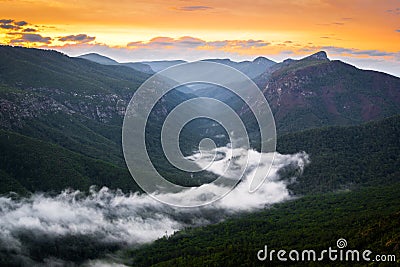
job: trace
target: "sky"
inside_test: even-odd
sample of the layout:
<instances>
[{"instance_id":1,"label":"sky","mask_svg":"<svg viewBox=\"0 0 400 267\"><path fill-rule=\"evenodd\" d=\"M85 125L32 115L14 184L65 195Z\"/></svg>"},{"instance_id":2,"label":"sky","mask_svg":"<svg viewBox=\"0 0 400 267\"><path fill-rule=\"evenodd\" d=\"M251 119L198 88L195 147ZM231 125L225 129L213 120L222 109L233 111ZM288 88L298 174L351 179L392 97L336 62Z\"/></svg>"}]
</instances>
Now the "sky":
<instances>
[{"instance_id":1,"label":"sky","mask_svg":"<svg viewBox=\"0 0 400 267\"><path fill-rule=\"evenodd\" d=\"M116 1L96 0L79 1L38 0L0 0L0 43L9 45L53 49L75 56L90 52L96 52L113 58L121 62L175 59L181 59L192 61L207 58L230 58L234 60L251 60L259 56L264 56L279 62L287 58L300 58L321 50L326 51L330 59L338 59L365 69L373 69L389 73L400 77L400 0L286 0L254 0L250 2L235 0L127 0Z\"/></svg>"}]
</instances>

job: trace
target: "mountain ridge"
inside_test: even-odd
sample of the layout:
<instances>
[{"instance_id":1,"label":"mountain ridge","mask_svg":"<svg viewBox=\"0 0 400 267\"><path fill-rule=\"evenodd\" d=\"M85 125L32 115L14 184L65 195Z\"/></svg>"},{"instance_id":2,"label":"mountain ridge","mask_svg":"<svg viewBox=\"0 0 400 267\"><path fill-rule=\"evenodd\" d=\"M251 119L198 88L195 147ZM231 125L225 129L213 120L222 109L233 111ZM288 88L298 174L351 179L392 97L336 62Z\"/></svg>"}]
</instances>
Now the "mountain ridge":
<instances>
[{"instance_id":1,"label":"mountain ridge","mask_svg":"<svg viewBox=\"0 0 400 267\"><path fill-rule=\"evenodd\" d=\"M330 125L350 125L390 116L400 113L400 78L384 73L368 70L361 70L350 64L337 60L329 60L324 52L319 52L299 60L292 60L277 64L255 79L256 83L262 91L267 99L276 119L278 129L282 132L287 132Z\"/></svg>"},{"instance_id":2,"label":"mountain ridge","mask_svg":"<svg viewBox=\"0 0 400 267\"><path fill-rule=\"evenodd\" d=\"M150 74L161 71L169 67L179 64L185 63L188 61L180 60L165 60L145 61L129 62L121 63L109 57L96 53L89 53L78 56L77 58L81 58L89 60L100 64L109 65L124 65L132 68L139 71ZM214 62L218 63L233 67L243 72L251 78L254 78L259 75L269 67L277 63L263 56L259 56L253 60L235 61L228 58L211 58L199 60L202 61ZM146 66L150 67L150 70L145 68Z\"/></svg>"},{"instance_id":3,"label":"mountain ridge","mask_svg":"<svg viewBox=\"0 0 400 267\"><path fill-rule=\"evenodd\" d=\"M126 66L103 65L78 58L71 58L58 52L36 49L6 47L2 46L0 50L0 128L61 146L71 151L125 168L121 145L121 129L126 107L135 90L150 76ZM303 59L274 64L255 80L267 99L274 114L279 135L306 129L335 125L353 125L394 115L400 113L400 79L386 74L361 70L343 62L327 60L326 53L319 52ZM159 121L166 117L170 109L193 96L177 91L166 95L155 109L154 122L155 129L149 139L153 145L159 136L157 132L163 124ZM218 89L210 94L231 105L244 120L251 139L257 139L257 127L250 125L253 120L243 103L229 97L225 98L224 92ZM212 137L219 135L217 127L208 129L209 124L201 123L190 129L183 140L188 140L184 145L186 153L193 151L192 143L201 138L206 131ZM155 146L153 155L162 166L164 163L161 150ZM171 168L165 168L165 172L181 178L181 173L174 173ZM252 61L264 61L263 57ZM223 138L217 141L223 143Z\"/></svg>"}]
</instances>

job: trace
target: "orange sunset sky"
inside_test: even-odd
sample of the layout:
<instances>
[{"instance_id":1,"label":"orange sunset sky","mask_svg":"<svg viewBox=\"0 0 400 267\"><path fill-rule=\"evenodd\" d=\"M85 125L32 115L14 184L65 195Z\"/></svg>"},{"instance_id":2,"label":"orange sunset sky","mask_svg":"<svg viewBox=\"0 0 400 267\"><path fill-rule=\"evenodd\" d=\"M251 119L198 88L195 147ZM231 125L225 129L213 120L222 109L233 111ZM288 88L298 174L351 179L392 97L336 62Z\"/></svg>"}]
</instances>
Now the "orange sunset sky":
<instances>
[{"instance_id":1,"label":"orange sunset sky","mask_svg":"<svg viewBox=\"0 0 400 267\"><path fill-rule=\"evenodd\" d=\"M400 77L400 0L377 1L367 0L362 1L326 0L300 0L296 1L266 0L241 1L235 0L173 0L169 1L153 0L112 1L98 0L80 1L0 0L0 42L4 44L43 48L52 48L72 56L90 52L96 52L113 58L121 62L149 60L177 59L194 60L206 58L230 58L234 60L252 59L258 56L265 56L278 62L286 58L299 58L320 50L326 50L330 59L339 59L363 68L384 71Z\"/></svg>"}]
</instances>

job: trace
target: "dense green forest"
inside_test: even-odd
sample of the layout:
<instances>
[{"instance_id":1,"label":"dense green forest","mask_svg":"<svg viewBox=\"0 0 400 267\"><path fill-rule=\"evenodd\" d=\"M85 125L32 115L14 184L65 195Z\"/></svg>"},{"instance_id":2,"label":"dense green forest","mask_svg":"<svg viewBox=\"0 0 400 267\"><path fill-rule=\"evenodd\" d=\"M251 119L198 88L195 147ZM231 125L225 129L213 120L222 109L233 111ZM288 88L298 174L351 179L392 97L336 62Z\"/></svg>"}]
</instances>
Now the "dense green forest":
<instances>
[{"instance_id":1,"label":"dense green forest","mask_svg":"<svg viewBox=\"0 0 400 267\"><path fill-rule=\"evenodd\" d=\"M48 143L12 132L0 130L0 168L0 178L2 182L0 189L0 193L7 193L10 191L21 193L40 191L49 192L59 192L69 187L86 191L91 185L106 186L113 188L122 188L127 191L137 191L139 189L131 177L127 169L103 161L90 158L68 150L57 145Z\"/></svg>"},{"instance_id":2,"label":"dense green forest","mask_svg":"<svg viewBox=\"0 0 400 267\"><path fill-rule=\"evenodd\" d=\"M266 245L278 249L310 249L321 250L335 245L336 240L342 237L348 240L350 249L370 249L375 253L396 254L400 260L400 197L400 159L399 155L400 115L380 121L352 127L332 127L312 130L286 135L279 139L278 150L283 153L292 153L303 149L310 153L311 162L297 182L291 185L292 192L297 195L292 201L271 206L260 212L241 214L220 224L181 231L169 237L165 237L139 249L124 251L123 256L130 265L137 266L245 266L260 265L255 254Z\"/></svg>"},{"instance_id":3,"label":"dense green forest","mask_svg":"<svg viewBox=\"0 0 400 267\"><path fill-rule=\"evenodd\" d=\"M277 150L281 153L294 153L300 151L305 151L310 155L311 163L305 170L302 176L290 187L296 194L315 193L320 193L338 190L339 189L353 189L363 185L375 185L390 184L399 181L400 177L400 116L395 116L390 118L357 126L345 127L329 127L304 131L285 135L278 139Z\"/></svg>"},{"instance_id":4,"label":"dense green forest","mask_svg":"<svg viewBox=\"0 0 400 267\"><path fill-rule=\"evenodd\" d=\"M396 183L389 186L368 187L351 191L347 191L317 195L311 195L284 203L275 205L260 212L246 213L216 225L183 230L171 236L162 238L149 245L144 246L139 249L123 251L121 256L127 260L123 263L135 266L251 266L268 265L268 261L263 263L257 260L257 252L266 245L271 249L299 250L310 249L321 251L330 247L336 247L336 242L340 237L347 240L349 249L371 250L374 254L395 254L399 264L400 256L400 189L400 183ZM284 264L276 261L272 264L284 266L291 262ZM312 266L318 266L318 263L308 263ZM348 264L336 262L339 266ZM304 266L304 262L296 265ZM333 264L328 261L323 264Z\"/></svg>"}]
</instances>

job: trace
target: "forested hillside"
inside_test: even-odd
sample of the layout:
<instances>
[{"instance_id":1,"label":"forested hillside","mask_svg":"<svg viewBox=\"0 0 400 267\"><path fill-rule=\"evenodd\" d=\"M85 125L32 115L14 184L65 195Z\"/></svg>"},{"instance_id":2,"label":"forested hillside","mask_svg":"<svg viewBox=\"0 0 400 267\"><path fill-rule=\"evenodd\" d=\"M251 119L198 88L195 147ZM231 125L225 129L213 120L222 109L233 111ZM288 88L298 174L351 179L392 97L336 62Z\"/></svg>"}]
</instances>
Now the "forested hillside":
<instances>
[{"instance_id":1,"label":"forested hillside","mask_svg":"<svg viewBox=\"0 0 400 267\"><path fill-rule=\"evenodd\" d=\"M57 145L48 143L12 132L0 130L0 168L0 180L1 182L0 193L6 193L13 191L18 193L37 192L52 192L57 193L67 188L77 189L87 191L91 185L103 186L107 186L111 188L123 188L126 192L130 191L138 191L139 189L130 175L127 169L103 161L90 158L68 150Z\"/></svg>"},{"instance_id":2,"label":"forested hillside","mask_svg":"<svg viewBox=\"0 0 400 267\"><path fill-rule=\"evenodd\" d=\"M358 126L346 127L332 127L310 130L286 135L279 139L278 150L283 153L292 153L303 149L309 153L311 162L297 181L289 187L295 195L292 201L268 207L263 212L245 213L219 224L181 231L169 237L165 237L139 249L124 251L126 263L136 266L246 266L261 265L255 254L266 245L272 249L309 249L322 250L335 245L336 239L343 238L348 239L349 247L353 249L369 249L376 253L395 254L400 260L400 236L399 232L400 206L400 147L399 143L400 129L400 115L387 119Z\"/></svg>"},{"instance_id":3,"label":"forested hillside","mask_svg":"<svg viewBox=\"0 0 400 267\"><path fill-rule=\"evenodd\" d=\"M336 248L336 242L340 237L347 240L349 249L371 250L374 254L395 254L398 263L400 255L400 235L398 230L400 226L400 196L399 183L394 183L389 186L368 187L352 191L346 191L321 195L308 196L285 203L275 205L261 212L243 214L219 224L198 228L184 230L169 237L165 237L139 249L124 251L121 256L125 259L124 263L133 266L269 266L271 261L259 262L256 253L267 245L269 250L276 249L295 250L312 249L319 252L330 247ZM304 266L305 262L279 262L275 257L274 266ZM315 266L333 264L328 260L322 262L312 263L305 263ZM365 266L365 262L360 263L352 262L351 266ZM386 265L391 266L397 264L392 262Z\"/></svg>"}]
</instances>

